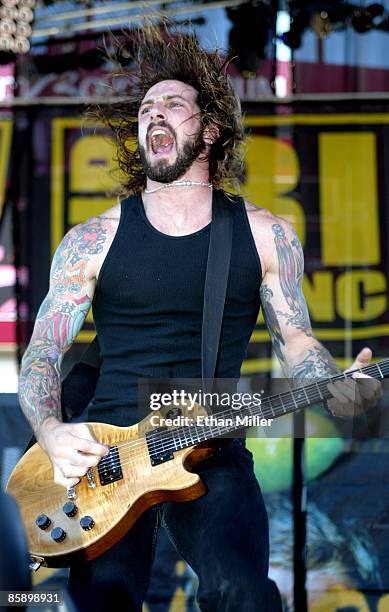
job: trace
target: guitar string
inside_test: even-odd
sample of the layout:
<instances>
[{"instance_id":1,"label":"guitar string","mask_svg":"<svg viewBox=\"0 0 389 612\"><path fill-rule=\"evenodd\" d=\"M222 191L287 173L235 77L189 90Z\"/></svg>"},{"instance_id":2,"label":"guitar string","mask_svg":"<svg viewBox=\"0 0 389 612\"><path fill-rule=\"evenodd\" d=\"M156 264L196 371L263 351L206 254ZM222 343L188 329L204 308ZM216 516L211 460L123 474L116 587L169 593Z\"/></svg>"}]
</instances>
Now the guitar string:
<instances>
[{"instance_id":1,"label":"guitar string","mask_svg":"<svg viewBox=\"0 0 389 612\"><path fill-rule=\"evenodd\" d=\"M123 467L126 465L136 464L140 457L144 459L149 457L143 453L145 446L149 452L151 450L147 445L147 441L145 437L141 437L143 438L124 443L120 445L114 445L118 448L122 449L126 447L132 447L126 457L115 461L111 460L109 464L102 469L100 464L100 470L96 465L96 471L104 477L113 469ZM172 446L169 448L165 448L162 441L162 449L165 453L168 449L176 452L185 448L190 448L193 444L189 444L187 446L180 449ZM38 495L41 499L41 492L37 491L32 494L24 495L24 499L35 499ZM52 486L46 487L44 490L46 494L52 490L58 490L59 485L53 483ZM327 387L328 381L323 381L320 383L315 383L315 385L309 385L312 390L314 386L321 385L325 390ZM291 400L289 404L285 403L285 408L289 407L296 411L296 404ZM170 435L165 436L166 441L170 437L173 430L170 430ZM207 439L212 439L223 436L219 435L217 436L210 437ZM290 390L284 394L287 395L291 395ZM267 414L268 409L262 413ZM179 429L190 429L189 427ZM193 442L194 444L198 444L200 442ZM364 372L366 372L366 368L364 368ZM281 394L276 397L279 397L283 394ZM388 372L385 374L389 374L389 370ZM305 388L301 388L302 391ZM270 401L270 398L266 399ZM187 440L185 437L185 443ZM100 485L101 486L107 486L105 485ZM218 416L220 416L220 412Z\"/></svg>"},{"instance_id":2,"label":"guitar string","mask_svg":"<svg viewBox=\"0 0 389 612\"><path fill-rule=\"evenodd\" d=\"M105 466L104 469L97 470L99 475L103 477L110 473L112 469L119 468L132 464L136 464L139 462L139 458L145 459L144 447L148 449L146 439L139 440L137 446L142 445L143 449L138 448L130 449L130 452L125 459L118 460L117 462L112 462L109 466ZM29 495L24 495L24 499L33 499L38 496L41 497L41 493L39 491ZM62 485L55 485L53 482L53 486L45 487L45 494L57 488ZM186 448L190 448L194 444L200 443L198 442L190 441ZM176 452L185 448L181 448L171 447L172 452ZM131 443L124 445L126 446L131 445ZM219 435L214 437L223 437ZM209 437L208 439L212 439L213 437ZM102 485L99 486L106 486Z\"/></svg>"},{"instance_id":3,"label":"guitar string","mask_svg":"<svg viewBox=\"0 0 389 612\"><path fill-rule=\"evenodd\" d=\"M101 461L105 461L104 465L100 464L96 467L97 471L104 476L113 469L136 462L133 459L141 454L136 447L144 447L146 445L150 452L150 448L147 444L146 436L141 439L133 440L122 444L114 445L117 449L123 449L130 446L130 452L125 458L116 460L105 458ZM374 370L380 371L381 366L389 365L389 360L385 360L375 364L371 364L361 369L354 370L349 373L344 373L323 381L314 383L297 389L285 392L275 397L280 398L284 395L292 396L298 392L304 392L311 390L315 387L321 387L326 389L329 381L349 378L355 372L363 373ZM173 431L186 431L191 428L188 426L184 428L176 428L159 434L157 446L154 439L154 447L151 452L158 452L158 449L164 452L170 451L175 452L189 447L194 444L198 444L201 440L194 442L191 435L190 443L185 447L181 448L177 448L175 444L166 447L163 443L171 440ZM280 401L286 409L290 407L293 410L297 410L296 403L292 400L285 402ZM270 412L265 408L259 416L264 417L274 415L274 410L270 405ZM207 439L221 438L223 433L229 433L228 428L227 431L218 434ZM229 414L228 410L223 412L217 413L217 417L221 418L223 414ZM273 398L269 397L263 401L268 402ZM185 444L188 442L186 434L185 436ZM197 429L197 425L191 430ZM182 442L180 436L178 442ZM55 485L56 487L62 485ZM211 427L208 428L212 431Z\"/></svg>"},{"instance_id":4,"label":"guitar string","mask_svg":"<svg viewBox=\"0 0 389 612\"><path fill-rule=\"evenodd\" d=\"M224 434L241 429L248 429L244 426L240 427L232 426L220 426L217 432L214 426L205 426L202 428L197 425L189 426L171 429L167 432L163 439L159 438L153 447L148 446L149 454L153 454L158 455L158 453L175 452L194 445L206 440L224 437ZM99 473L106 474L111 470L131 462L138 443L143 445L148 443L143 437L142 440L122 444L119 448L124 448L127 446L132 446L131 452L127 454L124 458L115 459L111 458L106 460L103 465L99 463ZM293 400L288 403L284 402L285 414L287 414L290 408L294 411L299 408ZM267 409L263 410L259 416L264 418L276 415L270 405L270 413ZM310 398L313 404L320 400ZM195 440L193 438L199 436L199 433L201 437ZM178 438L173 434L178 432ZM218 412L217 416L222 414ZM308 393L305 397L308 398Z\"/></svg>"},{"instance_id":5,"label":"guitar string","mask_svg":"<svg viewBox=\"0 0 389 612\"><path fill-rule=\"evenodd\" d=\"M377 369L376 364L358 370L354 370L350 373L337 375L337 376L310 384L304 387L300 387L292 390L289 390L275 396L270 396L262 401L261 407L270 403L270 411L267 416L271 416L275 417L271 404L275 399L279 399L281 404L285 406L297 409L295 401L295 397L300 393L306 394L312 391L316 392L315 388L319 387L320 391L324 391L323 395L330 395L327 389L327 384L333 380L339 380L345 378L350 378L353 373L358 372L363 373L369 370ZM161 440L170 438L172 429L167 431L155 433ZM232 413L230 407L229 409L215 413L219 419L235 413ZM310 400L313 403L322 401L327 398L320 397ZM118 449L123 448L130 443L125 442L125 443L115 445ZM292 396L290 400L284 401L288 396ZM151 429L148 436L153 435ZM387 364L389 369L389 359ZM177 431L179 428L175 428Z\"/></svg>"},{"instance_id":6,"label":"guitar string","mask_svg":"<svg viewBox=\"0 0 389 612\"><path fill-rule=\"evenodd\" d=\"M311 383L305 387L285 392L276 396L272 396L263 400L258 416L262 418L276 417L271 403L275 397L280 400L280 404L285 408L285 415L292 410L298 410L294 396L301 393L313 403L323 401L323 397L311 399L308 397L308 393L313 391L315 387L319 387L319 393L324 390L324 394L329 394L327 387L329 380L341 379L351 377L343 374L321 382ZM186 433L190 427L194 433L199 425L188 426L182 427L178 427L162 432L155 433L153 438L152 430L148 431L149 440L153 445L152 452L168 450L176 451L180 450L174 443L167 447L163 443L171 441L174 432L178 433L178 438L177 443L181 442L180 432ZM123 449L129 446L133 448L138 444L144 445L147 441L144 435L141 440L136 440L114 445L118 450ZM228 410L216 413L214 415L218 419L235 414ZM351 374L355 372L365 372L369 369L377 369L376 364L371 365L359 370L353 370ZM108 456L103 458L103 462L109 463L109 468L115 465L115 460ZM283 401L284 396L292 396L290 400ZM245 411L251 410L248 405L246 408L241 410L240 414ZM222 437L219 433L211 438ZM224 433L227 433L232 430L227 429ZM206 429L211 429L211 426L206 426ZM266 404L270 402L270 406L266 407ZM200 440L192 443L198 443L203 440ZM116 461L119 465L120 459ZM102 466L100 461L100 471ZM185 435L185 443L187 436Z\"/></svg>"},{"instance_id":7,"label":"guitar string","mask_svg":"<svg viewBox=\"0 0 389 612\"><path fill-rule=\"evenodd\" d=\"M118 449L124 449L128 446L130 452L125 455L127 456L117 459L107 459L104 465L101 463L95 467L98 473L102 475L103 477L108 475L112 469L116 469L120 467L124 467L125 465L136 464L140 457L145 457L144 451L145 447L149 451L146 438L144 436L140 439L138 439L114 446ZM158 442L157 450L165 450L164 439L162 442ZM50 487L45 488L46 492L56 489L59 485L54 484ZM182 450L174 447L171 449L175 451ZM290 402L290 407L295 407L294 403ZM170 436L168 435L164 437L167 441ZM266 410L262 412L264 415L268 412ZM29 496L33 498L36 494ZM169 430L171 435L173 430ZM192 444L188 444L187 449ZM289 395L289 391L285 393Z\"/></svg>"},{"instance_id":8,"label":"guitar string","mask_svg":"<svg viewBox=\"0 0 389 612\"><path fill-rule=\"evenodd\" d=\"M144 453L145 448L150 451L145 437L119 445L114 445L118 448L122 449L128 447L130 452L120 459L116 460L109 460L103 467L100 461L99 466L94 466L97 471L97 475L106 476L109 474L112 469L123 467L127 465L136 464L139 460L139 458L147 459L150 457ZM52 490L56 490L60 485L53 484L45 489L46 494ZM38 492L33 494L25 496L25 499L31 499L38 496L41 497L41 493ZM290 401L289 406L295 408L295 404ZM181 449L172 448L173 451L184 450L183 448ZM187 449L192 445L188 444ZM163 448L162 450L166 451L167 449Z\"/></svg>"},{"instance_id":9,"label":"guitar string","mask_svg":"<svg viewBox=\"0 0 389 612\"><path fill-rule=\"evenodd\" d=\"M159 434L157 439L151 439L152 434L149 433L149 441L153 443L153 447L148 449L153 453L181 450L177 446L176 441L180 444L182 443L181 434L184 433L184 442L185 446L190 439L188 446L199 443L204 440L193 440L193 435L198 434L198 425L188 426L175 428ZM295 398L296 393L304 393L308 400L308 393L321 385L322 389L328 394L327 386L329 378L319 383L311 384L292 391L285 392L276 397L280 399L282 395L292 396L291 401L281 403L285 409L285 415L289 408L296 411L298 408ZM99 467L99 471L114 469L119 466L120 462L125 465L126 461L107 457L103 458L104 465L100 462ZM115 445L117 449L122 449L128 446L136 447L137 443L144 444L145 437L141 439L143 440L126 442L122 444ZM261 410L259 416L264 418L272 416L276 417L270 401L270 410L265 408ZM213 438L222 437L223 433L228 433L232 430L221 426L222 431L216 432L216 435L208 437ZM229 410L215 414L216 417L221 418L227 414L233 415ZM323 399L322 397L309 400L314 403ZM342 374L336 378L345 378L350 376ZM172 439L174 432L178 433L178 438ZM212 429L209 425L204 428L208 430L212 433ZM373 366L367 366L362 370L365 371ZM273 398L267 398L264 402L268 402ZM246 407L246 411L249 410L252 416L250 407ZM233 426L233 430L239 429ZM168 443L166 447L164 441ZM353 374L355 370L351 373L346 374ZM127 456L131 457L131 453Z\"/></svg>"}]
</instances>

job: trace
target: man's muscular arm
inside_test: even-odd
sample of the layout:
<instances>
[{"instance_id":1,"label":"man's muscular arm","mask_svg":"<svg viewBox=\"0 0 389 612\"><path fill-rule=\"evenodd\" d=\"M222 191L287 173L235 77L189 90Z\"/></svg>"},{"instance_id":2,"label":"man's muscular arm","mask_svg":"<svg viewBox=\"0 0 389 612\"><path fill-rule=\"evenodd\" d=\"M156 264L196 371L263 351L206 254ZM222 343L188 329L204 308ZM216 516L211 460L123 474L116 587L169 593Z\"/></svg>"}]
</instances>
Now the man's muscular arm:
<instances>
[{"instance_id":1,"label":"man's muscular arm","mask_svg":"<svg viewBox=\"0 0 389 612\"><path fill-rule=\"evenodd\" d=\"M273 343L274 349L286 376L290 378L300 379L308 377L322 377L331 375L341 372L336 363L328 351L313 336L308 310L302 289L302 283L304 267L304 260L301 245L297 236L292 228L276 220L271 226L273 245L273 251L269 258L270 263L263 280L260 291L263 313Z\"/></svg>"},{"instance_id":2,"label":"man's muscular arm","mask_svg":"<svg viewBox=\"0 0 389 612\"><path fill-rule=\"evenodd\" d=\"M107 232L107 224L100 218L93 218L69 231L57 249L51 266L49 291L39 310L30 342L23 358L19 381L19 397L22 409L32 427L39 442L48 453L54 465L60 466L61 462L54 457L54 438L50 434L60 422L63 431L67 428L74 434L76 425L62 425L60 394L61 385L60 367L63 356L75 339L86 317L93 297L95 282L93 271L94 260L103 250ZM96 453L100 455L106 452L106 448L93 442L84 444L80 442L76 451ZM78 455L71 457L71 450L68 451L69 465L81 465ZM80 431L87 426L82 425L77 432L85 439L90 437L87 431ZM57 439L56 444L63 443L66 447L67 441ZM75 476L68 467L69 476Z\"/></svg>"},{"instance_id":3,"label":"man's muscular arm","mask_svg":"<svg viewBox=\"0 0 389 612\"><path fill-rule=\"evenodd\" d=\"M266 266L260 292L264 318L271 336L274 349L286 376L299 382L307 378L325 378L338 374L340 370L330 353L313 335L307 306L302 289L304 258L300 242L293 228L281 218L269 215L265 218L266 238L264 242ZM363 400L373 404L380 391L377 381L372 380L369 385L359 389L352 380L348 380L329 385L329 389L335 398L328 402L329 408L338 415L350 414L354 409L354 404L361 406ZM370 349L363 349L350 369L359 368L369 363L371 356Z\"/></svg>"}]
</instances>

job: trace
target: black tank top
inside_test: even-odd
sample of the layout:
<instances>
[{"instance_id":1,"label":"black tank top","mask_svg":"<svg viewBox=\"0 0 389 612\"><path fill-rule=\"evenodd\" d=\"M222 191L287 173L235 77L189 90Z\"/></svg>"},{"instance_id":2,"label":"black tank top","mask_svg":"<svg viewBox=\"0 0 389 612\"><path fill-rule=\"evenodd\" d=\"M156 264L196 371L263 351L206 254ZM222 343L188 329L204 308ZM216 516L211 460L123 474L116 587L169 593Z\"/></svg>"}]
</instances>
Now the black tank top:
<instances>
[{"instance_id":1,"label":"black tank top","mask_svg":"<svg viewBox=\"0 0 389 612\"><path fill-rule=\"evenodd\" d=\"M190 235L175 237L162 233L152 226L146 216L141 196L137 194L121 201L121 214L118 229L100 272L93 303L93 316L100 343L102 361L100 375L88 417L90 421L103 421L118 425L130 425L137 421L138 380L148 378L201 378L201 336L204 287L211 224ZM261 266L242 199L227 203L233 207L233 241L225 310L221 333L220 349L216 372L217 378L239 378L241 365L259 312L259 290L261 279Z\"/></svg>"}]
</instances>

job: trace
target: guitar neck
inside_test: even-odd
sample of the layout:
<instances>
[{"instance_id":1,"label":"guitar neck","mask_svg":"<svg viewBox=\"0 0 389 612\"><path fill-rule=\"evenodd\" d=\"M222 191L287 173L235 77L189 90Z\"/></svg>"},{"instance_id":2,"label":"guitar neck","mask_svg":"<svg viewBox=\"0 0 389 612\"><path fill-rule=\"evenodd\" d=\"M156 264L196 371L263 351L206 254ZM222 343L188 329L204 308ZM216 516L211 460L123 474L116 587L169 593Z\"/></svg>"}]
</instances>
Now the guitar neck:
<instances>
[{"instance_id":1,"label":"guitar neck","mask_svg":"<svg viewBox=\"0 0 389 612\"><path fill-rule=\"evenodd\" d=\"M382 379L389 376L389 358L381 361L347 373L343 372L332 377L320 379L301 387L264 398L260 404L252 403L238 409L240 410L230 408L213 414L206 418L205 422L197 425L180 426L163 432L156 431L152 434L153 442L168 451L176 451L214 438L225 437L247 428L256 419L274 419L324 401L333 396L328 390L329 383L350 378L356 371L365 374L375 379Z\"/></svg>"}]
</instances>

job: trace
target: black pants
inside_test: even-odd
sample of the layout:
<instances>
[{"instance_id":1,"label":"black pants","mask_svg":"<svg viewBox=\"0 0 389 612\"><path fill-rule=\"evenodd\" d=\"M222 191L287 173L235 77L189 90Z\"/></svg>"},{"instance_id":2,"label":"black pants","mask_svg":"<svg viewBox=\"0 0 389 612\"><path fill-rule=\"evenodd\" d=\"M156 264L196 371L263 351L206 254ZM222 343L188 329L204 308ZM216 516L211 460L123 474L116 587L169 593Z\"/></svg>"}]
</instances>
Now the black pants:
<instances>
[{"instance_id":1,"label":"black pants","mask_svg":"<svg viewBox=\"0 0 389 612\"><path fill-rule=\"evenodd\" d=\"M148 509L120 542L94 561L73 566L70 571L69 590L80 612L95 612L117 609L129 611L140 611L148 587L158 527L162 524L180 555L188 562L199 578L197 598L200 609L205 612L280 612L282 607L278 591L274 583L267 578L269 550L267 517L260 489L254 474L251 454L238 440L232 440L214 456L199 464L199 473L208 490L205 496L189 502L164 503Z\"/></svg>"}]
</instances>

